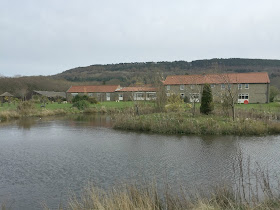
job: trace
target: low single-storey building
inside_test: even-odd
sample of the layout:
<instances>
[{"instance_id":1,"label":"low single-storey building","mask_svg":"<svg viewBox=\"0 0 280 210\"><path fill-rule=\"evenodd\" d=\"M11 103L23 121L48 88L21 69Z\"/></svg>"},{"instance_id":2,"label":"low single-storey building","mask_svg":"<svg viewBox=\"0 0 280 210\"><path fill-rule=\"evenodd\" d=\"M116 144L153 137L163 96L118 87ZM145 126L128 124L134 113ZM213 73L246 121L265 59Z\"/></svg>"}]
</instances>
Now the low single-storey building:
<instances>
[{"instance_id":1,"label":"low single-storey building","mask_svg":"<svg viewBox=\"0 0 280 210\"><path fill-rule=\"evenodd\" d=\"M269 103L269 93L270 81L267 72L254 72L250 73L234 73L212 74L190 75L181 75L167 76L166 80L163 82L168 97L171 94L178 94L183 98L187 97L190 102L199 102L201 99L201 95L204 84L210 84L212 91L214 101L223 102L223 101L227 95L232 94L237 103Z\"/></svg>"},{"instance_id":2,"label":"low single-storey building","mask_svg":"<svg viewBox=\"0 0 280 210\"><path fill-rule=\"evenodd\" d=\"M114 101L118 100L119 97L117 93L116 92L119 88L120 90L120 85L89 85L87 86L72 86L68 89L66 93L68 102L69 101L71 101L73 97L79 94L80 95L88 95L89 97L93 97L97 99L99 101Z\"/></svg>"},{"instance_id":3,"label":"low single-storey building","mask_svg":"<svg viewBox=\"0 0 280 210\"><path fill-rule=\"evenodd\" d=\"M153 87L145 86L143 87L125 87L120 89L116 91L118 94L118 100L121 101L131 101L148 100L155 100L156 98L156 93L157 89Z\"/></svg>"}]
</instances>

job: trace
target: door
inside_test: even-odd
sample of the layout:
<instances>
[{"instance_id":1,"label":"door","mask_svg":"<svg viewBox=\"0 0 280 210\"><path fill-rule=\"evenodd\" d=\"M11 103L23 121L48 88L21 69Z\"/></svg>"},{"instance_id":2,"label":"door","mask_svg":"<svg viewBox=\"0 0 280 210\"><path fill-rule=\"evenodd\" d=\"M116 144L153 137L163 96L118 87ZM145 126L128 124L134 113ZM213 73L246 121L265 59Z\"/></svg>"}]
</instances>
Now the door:
<instances>
[{"instance_id":1,"label":"door","mask_svg":"<svg viewBox=\"0 0 280 210\"><path fill-rule=\"evenodd\" d=\"M106 93L106 100L109 101L110 101L110 93Z\"/></svg>"},{"instance_id":2,"label":"door","mask_svg":"<svg viewBox=\"0 0 280 210\"><path fill-rule=\"evenodd\" d=\"M123 99L123 94L121 92L119 95L119 101L122 101Z\"/></svg>"}]
</instances>

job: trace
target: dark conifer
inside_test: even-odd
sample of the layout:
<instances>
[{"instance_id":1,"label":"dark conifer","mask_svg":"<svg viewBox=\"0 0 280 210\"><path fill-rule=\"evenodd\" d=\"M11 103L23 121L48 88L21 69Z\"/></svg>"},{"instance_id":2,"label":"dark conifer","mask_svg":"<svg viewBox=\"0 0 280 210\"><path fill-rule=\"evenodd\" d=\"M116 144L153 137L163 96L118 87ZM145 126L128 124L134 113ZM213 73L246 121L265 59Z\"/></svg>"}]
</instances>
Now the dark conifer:
<instances>
[{"instance_id":1,"label":"dark conifer","mask_svg":"<svg viewBox=\"0 0 280 210\"><path fill-rule=\"evenodd\" d=\"M213 106L213 98L211 88L209 84L205 84L203 88L202 96L201 101L201 103L200 112L204 114L208 114L207 115L212 112L214 107Z\"/></svg>"}]
</instances>

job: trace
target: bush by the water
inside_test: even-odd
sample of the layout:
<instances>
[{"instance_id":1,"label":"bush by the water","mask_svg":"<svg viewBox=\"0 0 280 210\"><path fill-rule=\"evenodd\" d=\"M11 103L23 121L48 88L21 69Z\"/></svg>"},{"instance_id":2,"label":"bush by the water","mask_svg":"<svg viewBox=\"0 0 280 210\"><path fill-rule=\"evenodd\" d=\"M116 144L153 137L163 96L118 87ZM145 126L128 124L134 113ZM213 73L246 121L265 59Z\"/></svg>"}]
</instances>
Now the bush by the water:
<instances>
[{"instance_id":1,"label":"bush by the water","mask_svg":"<svg viewBox=\"0 0 280 210\"><path fill-rule=\"evenodd\" d=\"M72 103L75 103L82 100L88 100L89 97L86 95L76 95L74 98L73 96Z\"/></svg>"},{"instance_id":2,"label":"bush by the water","mask_svg":"<svg viewBox=\"0 0 280 210\"><path fill-rule=\"evenodd\" d=\"M91 103L92 104L97 104L98 102L94 97L90 97L86 95L77 95L72 99L73 107L77 107L79 110L83 110L89 107Z\"/></svg>"},{"instance_id":3,"label":"bush by the water","mask_svg":"<svg viewBox=\"0 0 280 210\"><path fill-rule=\"evenodd\" d=\"M97 104L98 103L97 99L93 97L90 97L86 100L91 104Z\"/></svg>"},{"instance_id":4,"label":"bush by the water","mask_svg":"<svg viewBox=\"0 0 280 210\"><path fill-rule=\"evenodd\" d=\"M96 104L98 103L97 99L93 97L89 97L88 95L77 95L72 99L72 103L75 103L79 101L87 101L92 104Z\"/></svg>"},{"instance_id":5,"label":"bush by the water","mask_svg":"<svg viewBox=\"0 0 280 210\"><path fill-rule=\"evenodd\" d=\"M84 110L84 109L89 107L90 103L86 100L81 100L79 101L78 101L74 103L73 102L73 107L75 107L79 109L80 110Z\"/></svg>"},{"instance_id":6,"label":"bush by the water","mask_svg":"<svg viewBox=\"0 0 280 210\"><path fill-rule=\"evenodd\" d=\"M27 115L32 112L34 111L35 107L34 103L31 101L22 101L24 102L20 102L17 107L17 111L22 115Z\"/></svg>"}]
</instances>

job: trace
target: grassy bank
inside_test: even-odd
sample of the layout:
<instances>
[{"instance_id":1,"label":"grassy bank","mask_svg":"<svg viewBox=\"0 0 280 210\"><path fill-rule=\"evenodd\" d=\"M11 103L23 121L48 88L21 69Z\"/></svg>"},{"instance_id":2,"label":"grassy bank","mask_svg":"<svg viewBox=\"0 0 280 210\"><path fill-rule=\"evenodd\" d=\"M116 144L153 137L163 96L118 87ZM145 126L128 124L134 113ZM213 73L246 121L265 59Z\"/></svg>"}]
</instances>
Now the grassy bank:
<instances>
[{"instance_id":1,"label":"grassy bank","mask_svg":"<svg viewBox=\"0 0 280 210\"><path fill-rule=\"evenodd\" d=\"M61 203L59 209L83 210L87 209L106 210L183 210L245 210L280 209L280 192L279 179L268 173L268 170L261 169L260 167L252 167L249 157L246 161L240 153L236 157L237 161L233 166L232 172L235 177L232 184L228 185L222 184L209 189L192 189L188 188L183 185L179 187L173 187L166 183L159 184L154 181L150 184L137 183L131 184L123 184L107 190L103 190L92 185L87 186L81 195L72 195L64 207ZM48 209L46 203L43 208ZM254 165L258 165L256 162Z\"/></svg>"},{"instance_id":2,"label":"grassy bank","mask_svg":"<svg viewBox=\"0 0 280 210\"><path fill-rule=\"evenodd\" d=\"M264 209L271 210L280 208L280 199L274 196L268 196L263 201L245 202L240 202L230 187L219 187L212 191L208 196L197 194L190 197L186 196L185 191L182 189L181 193L175 193L170 189L166 189L162 197L156 187L152 185L151 186L141 187L132 185L120 188L114 188L107 192L91 186L86 188L81 199L77 199L74 195L70 200L66 208L61 207L58 209L85 210L93 209L98 210L262 210ZM46 205L43 209L49 209Z\"/></svg>"},{"instance_id":3,"label":"grassy bank","mask_svg":"<svg viewBox=\"0 0 280 210\"><path fill-rule=\"evenodd\" d=\"M103 102L96 104L92 104L84 110L79 110L74 107L70 103L66 104L50 103L43 106L40 104L30 104L24 108L20 110L18 108L20 104L16 104L10 103L12 104L5 103L0 106L0 121L4 121L12 119L17 119L23 117L41 117L57 115L77 114L84 113L90 114L91 113L121 113L125 111L133 112L134 102Z\"/></svg>"},{"instance_id":4,"label":"grassy bank","mask_svg":"<svg viewBox=\"0 0 280 210\"><path fill-rule=\"evenodd\" d=\"M259 135L276 134L280 134L280 122L273 121L269 120L260 120L244 118L237 118L234 122L229 118L224 117L220 116L208 115L199 115L195 117L188 113L154 113L156 114L138 115L122 115L116 116L114 124L114 128L116 129L151 132L153 133L172 134L187 134L210 135Z\"/></svg>"}]
</instances>

